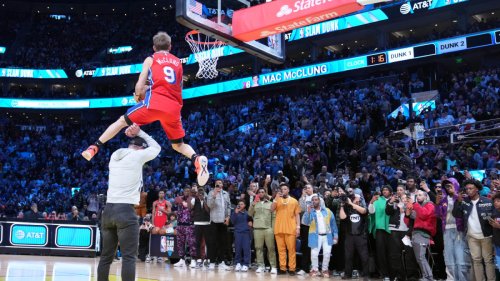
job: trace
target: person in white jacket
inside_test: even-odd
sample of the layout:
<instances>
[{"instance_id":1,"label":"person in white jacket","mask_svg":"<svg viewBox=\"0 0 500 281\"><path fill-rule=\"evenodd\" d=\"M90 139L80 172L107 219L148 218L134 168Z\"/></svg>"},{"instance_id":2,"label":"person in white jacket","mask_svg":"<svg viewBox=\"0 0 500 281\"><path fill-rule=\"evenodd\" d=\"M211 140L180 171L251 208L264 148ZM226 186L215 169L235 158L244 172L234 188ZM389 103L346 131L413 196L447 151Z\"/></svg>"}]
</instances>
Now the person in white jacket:
<instances>
[{"instance_id":1,"label":"person in white jacket","mask_svg":"<svg viewBox=\"0 0 500 281\"><path fill-rule=\"evenodd\" d=\"M121 277L123 281L131 281L135 280L136 261L137 255L139 232L138 218L135 212L134 205L139 204L140 198L140 193L143 183L143 165L147 162L157 157L161 149L160 145L150 136L141 130L138 125L132 124L124 133L131 138L128 148L121 148L115 151L111 156L109 164L109 185L107 193L107 202L102 215L101 229L103 240L103 246L101 256L98 267L98 281L108 281L110 266L114 259L117 247L119 242L123 260L122 264Z\"/></svg>"}]
</instances>

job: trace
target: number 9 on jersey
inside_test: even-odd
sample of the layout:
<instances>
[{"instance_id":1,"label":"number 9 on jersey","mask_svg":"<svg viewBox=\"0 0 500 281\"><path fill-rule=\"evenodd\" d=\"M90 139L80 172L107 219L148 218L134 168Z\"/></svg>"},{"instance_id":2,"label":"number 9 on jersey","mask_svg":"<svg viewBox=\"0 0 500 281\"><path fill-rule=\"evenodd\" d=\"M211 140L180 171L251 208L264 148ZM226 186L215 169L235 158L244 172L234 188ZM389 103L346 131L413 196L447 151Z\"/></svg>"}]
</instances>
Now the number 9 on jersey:
<instances>
[{"instance_id":1,"label":"number 9 on jersey","mask_svg":"<svg viewBox=\"0 0 500 281\"><path fill-rule=\"evenodd\" d=\"M165 66L163 69L165 76L166 81L171 84L175 84L176 80L176 76L175 72L173 68L169 66Z\"/></svg>"}]
</instances>

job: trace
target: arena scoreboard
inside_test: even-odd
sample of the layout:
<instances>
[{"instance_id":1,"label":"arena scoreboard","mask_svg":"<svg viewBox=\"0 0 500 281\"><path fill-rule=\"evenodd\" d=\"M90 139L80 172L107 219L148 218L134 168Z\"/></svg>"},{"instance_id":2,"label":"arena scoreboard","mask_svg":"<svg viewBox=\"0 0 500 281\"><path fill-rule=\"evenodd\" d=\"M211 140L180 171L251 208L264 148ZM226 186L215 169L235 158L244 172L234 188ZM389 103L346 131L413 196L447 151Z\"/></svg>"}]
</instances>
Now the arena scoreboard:
<instances>
[{"instance_id":1,"label":"arena scoreboard","mask_svg":"<svg viewBox=\"0 0 500 281\"><path fill-rule=\"evenodd\" d=\"M30 254L53 255L82 256L95 256L97 247L99 243L99 233L96 225L90 223L82 222L77 223L66 221L40 221L8 220L2 220L0 223L0 254Z\"/></svg>"}]
</instances>

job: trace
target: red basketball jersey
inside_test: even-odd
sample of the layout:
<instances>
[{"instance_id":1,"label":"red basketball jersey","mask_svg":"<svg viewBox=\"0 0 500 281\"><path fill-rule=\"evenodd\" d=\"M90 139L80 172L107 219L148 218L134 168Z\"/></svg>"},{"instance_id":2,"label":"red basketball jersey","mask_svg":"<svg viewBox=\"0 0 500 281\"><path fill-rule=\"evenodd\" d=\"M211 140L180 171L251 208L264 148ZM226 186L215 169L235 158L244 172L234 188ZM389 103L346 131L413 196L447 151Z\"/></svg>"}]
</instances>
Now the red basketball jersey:
<instances>
[{"instance_id":1,"label":"red basketball jersey","mask_svg":"<svg viewBox=\"0 0 500 281\"><path fill-rule=\"evenodd\" d=\"M183 102L182 97L183 69L180 59L166 51L159 51L152 55L153 62L149 70L148 78L150 85L146 93L145 102L149 108L160 110L164 110L172 101L177 103L182 106Z\"/></svg>"},{"instance_id":2,"label":"red basketball jersey","mask_svg":"<svg viewBox=\"0 0 500 281\"><path fill-rule=\"evenodd\" d=\"M165 214L159 210L159 209L163 207L166 211L167 207L167 201L165 200L162 202L158 200L155 201L156 205L155 212L153 215L154 215L154 224L156 227L160 227L160 228L164 226L167 220L167 214Z\"/></svg>"}]
</instances>

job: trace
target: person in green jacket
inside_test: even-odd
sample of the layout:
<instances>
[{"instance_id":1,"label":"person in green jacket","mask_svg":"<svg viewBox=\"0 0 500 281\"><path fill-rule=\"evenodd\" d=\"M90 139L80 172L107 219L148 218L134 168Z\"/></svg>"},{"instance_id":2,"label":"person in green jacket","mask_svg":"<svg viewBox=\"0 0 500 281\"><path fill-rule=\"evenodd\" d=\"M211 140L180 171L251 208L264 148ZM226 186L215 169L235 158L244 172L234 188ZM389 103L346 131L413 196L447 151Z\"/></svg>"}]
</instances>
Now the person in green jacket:
<instances>
[{"instance_id":1,"label":"person in green jacket","mask_svg":"<svg viewBox=\"0 0 500 281\"><path fill-rule=\"evenodd\" d=\"M391 237L389 227L389 217L385 212L387 200L391 197L393 191L389 185L384 185L382 188L382 196L376 194L372 198L368 207L368 210L371 216L371 221L375 238L376 242L376 248L378 267L384 281L390 281L388 264L389 258L388 260L389 249L391 241Z\"/></svg>"},{"instance_id":2,"label":"person in green jacket","mask_svg":"<svg viewBox=\"0 0 500 281\"><path fill-rule=\"evenodd\" d=\"M273 225L274 225L275 216L271 209L272 202L270 201L266 191L264 188L258 188L257 195L254 200L249 209L248 214L253 217L253 225L254 241L256 253L256 257L258 266L256 273L265 273L264 256L263 249L265 244L267 248L268 259L271 266L271 274L277 274L276 256Z\"/></svg>"}]
</instances>

